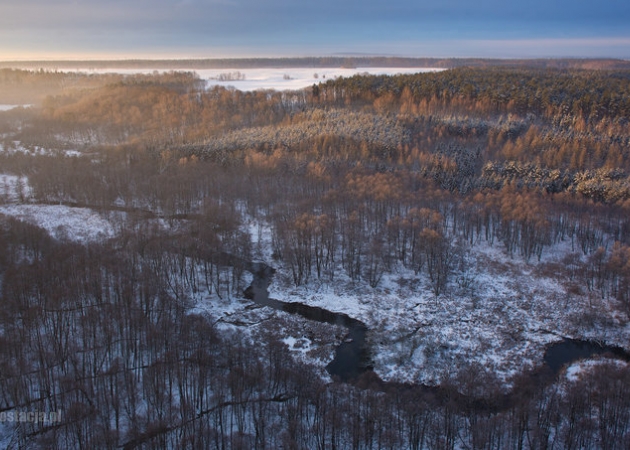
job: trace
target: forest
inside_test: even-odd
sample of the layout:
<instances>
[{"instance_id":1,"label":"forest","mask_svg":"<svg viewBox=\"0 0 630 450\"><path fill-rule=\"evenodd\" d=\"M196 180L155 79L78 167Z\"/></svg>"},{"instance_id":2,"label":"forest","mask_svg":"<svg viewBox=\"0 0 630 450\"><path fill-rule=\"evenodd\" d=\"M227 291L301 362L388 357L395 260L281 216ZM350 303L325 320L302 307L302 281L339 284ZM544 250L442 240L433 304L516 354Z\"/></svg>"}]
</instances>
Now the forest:
<instances>
[{"instance_id":1,"label":"forest","mask_svg":"<svg viewBox=\"0 0 630 450\"><path fill-rule=\"evenodd\" d=\"M182 59L127 59L105 60L52 60L30 61L0 61L0 68L39 70L63 70L116 68L120 69L195 70L209 69L282 68L303 68L370 67L456 68L461 67L520 67L544 69L630 69L630 64L627 60L610 58L586 59L573 58L514 59L462 58L430 58L387 56L366 56L346 55L348 56L306 57L281 57Z\"/></svg>"},{"instance_id":2,"label":"forest","mask_svg":"<svg viewBox=\"0 0 630 450\"><path fill-rule=\"evenodd\" d=\"M630 69L519 62L511 68L485 62L437 72L389 76L364 75L324 80L300 92L209 87L192 71L155 72L148 75L89 74L56 70L0 69L0 104L31 104L0 112L0 369L0 442L8 448L425 449L626 449L630 441ZM343 380L326 370L338 346L349 339L340 324L319 323L254 302L246 294L260 262L274 268L268 295L353 316L366 324L370 361L357 377ZM566 340L594 343L613 350L555 369L545 362L549 345ZM59 421L10 422L1 418L20 411L61 412ZM32 211L61 211L60 215L92 214L78 223L53 226Z\"/></svg>"}]
</instances>

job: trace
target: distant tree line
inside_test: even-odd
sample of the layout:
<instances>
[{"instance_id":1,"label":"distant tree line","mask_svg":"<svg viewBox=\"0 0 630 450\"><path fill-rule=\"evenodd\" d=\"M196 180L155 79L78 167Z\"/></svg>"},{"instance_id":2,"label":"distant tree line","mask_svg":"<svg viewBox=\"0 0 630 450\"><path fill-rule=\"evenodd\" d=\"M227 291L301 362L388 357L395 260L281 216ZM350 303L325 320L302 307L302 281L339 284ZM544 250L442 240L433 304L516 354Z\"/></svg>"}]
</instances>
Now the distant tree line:
<instances>
[{"instance_id":1,"label":"distant tree line","mask_svg":"<svg viewBox=\"0 0 630 450\"><path fill-rule=\"evenodd\" d=\"M0 61L0 68L6 68L68 70L79 68L84 69L162 69L172 70L215 69L279 68L302 68L309 67L318 68L361 67L427 68L492 67L555 69L578 69L597 70L628 69L630 66L625 59L582 59L578 58L562 59L494 59L472 58L414 58L408 57L374 56L363 57L351 56L261 58L234 58L149 60L145 59L73 61L69 60L51 61Z\"/></svg>"}]
</instances>

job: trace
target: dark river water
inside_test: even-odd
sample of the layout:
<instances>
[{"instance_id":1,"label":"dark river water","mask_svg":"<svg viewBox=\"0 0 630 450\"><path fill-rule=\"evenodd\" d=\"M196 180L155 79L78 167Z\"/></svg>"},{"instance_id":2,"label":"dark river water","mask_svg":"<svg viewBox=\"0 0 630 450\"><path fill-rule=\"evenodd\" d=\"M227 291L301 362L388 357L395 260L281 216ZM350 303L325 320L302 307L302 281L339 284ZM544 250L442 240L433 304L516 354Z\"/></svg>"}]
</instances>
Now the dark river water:
<instances>
[{"instance_id":1,"label":"dark river water","mask_svg":"<svg viewBox=\"0 0 630 450\"><path fill-rule=\"evenodd\" d=\"M342 326L348 329L348 334L345 340L337 347L333 361L326 367L332 377L344 382L350 382L366 372L372 370L370 351L366 338L368 329L365 324L342 313L336 313L317 307L313 307L297 302L283 302L269 297L268 287L276 270L263 263L251 263L250 270L254 274L254 279L250 287L246 289L245 296L259 304L300 316L309 320ZM605 355L630 362L630 353L619 347L603 345L595 342L568 339L564 340L547 346L544 356L544 363L556 376L564 366L580 359L584 359L596 355Z\"/></svg>"},{"instance_id":2,"label":"dark river water","mask_svg":"<svg viewBox=\"0 0 630 450\"><path fill-rule=\"evenodd\" d=\"M630 361L630 353L619 347L604 345L590 341L584 341L578 340L566 339L560 342L548 345L544 357L545 364L556 374L566 365L578 360L588 358L595 355L607 355L614 358Z\"/></svg>"},{"instance_id":3,"label":"dark river water","mask_svg":"<svg viewBox=\"0 0 630 450\"><path fill-rule=\"evenodd\" d=\"M352 381L371 368L371 361L369 349L366 341L367 327L360 321L345 314L332 312L322 308L309 306L298 302L283 302L269 297L268 287L274 272L272 268L261 263L254 263L254 279L251 285L245 292L245 296L259 304L292 314L296 314L306 319L345 327L348 331L346 338L336 349L334 359L327 367L327 371L334 377L344 382Z\"/></svg>"}]
</instances>

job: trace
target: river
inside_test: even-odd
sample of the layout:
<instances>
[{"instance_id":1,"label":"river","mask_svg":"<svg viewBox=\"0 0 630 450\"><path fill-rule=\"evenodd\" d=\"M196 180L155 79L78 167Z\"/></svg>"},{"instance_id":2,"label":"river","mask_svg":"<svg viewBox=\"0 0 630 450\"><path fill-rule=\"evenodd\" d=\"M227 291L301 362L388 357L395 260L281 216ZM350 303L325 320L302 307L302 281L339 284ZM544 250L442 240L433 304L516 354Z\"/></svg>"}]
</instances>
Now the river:
<instances>
[{"instance_id":1,"label":"river","mask_svg":"<svg viewBox=\"0 0 630 450\"><path fill-rule=\"evenodd\" d=\"M334 359L328 364L327 369L331 376L345 382L349 382L357 378L363 373L372 369L370 354L366 339L368 328L364 323L345 314L332 312L322 308L314 307L297 302L283 302L269 297L268 287L275 272L273 268L263 263L253 263L250 268L254 276L252 283L245 291L245 296L259 304L292 314L296 314L308 320L342 326L348 329L348 334L342 343L336 348Z\"/></svg>"},{"instance_id":2,"label":"river","mask_svg":"<svg viewBox=\"0 0 630 450\"><path fill-rule=\"evenodd\" d=\"M248 269L254 276L252 283L245 291L245 296L259 304L300 316L306 319L329 324L340 325L348 329L347 338L336 348L334 360L328 364L327 369L331 376L344 382L351 382L367 371L372 371L370 351L366 337L369 330L364 323L345 314L332 312L318 307L313 307L297 302L283 302L269 297L268 287L276 270L262 262L256 262L248 265ZM630 362L630 353L620 347L611 346L589 341L565 339L548 345L543 358L544 364L554 375L558 375L562 368L575 361L597 355L605 355Z\"/></svg>"}]
</instances>

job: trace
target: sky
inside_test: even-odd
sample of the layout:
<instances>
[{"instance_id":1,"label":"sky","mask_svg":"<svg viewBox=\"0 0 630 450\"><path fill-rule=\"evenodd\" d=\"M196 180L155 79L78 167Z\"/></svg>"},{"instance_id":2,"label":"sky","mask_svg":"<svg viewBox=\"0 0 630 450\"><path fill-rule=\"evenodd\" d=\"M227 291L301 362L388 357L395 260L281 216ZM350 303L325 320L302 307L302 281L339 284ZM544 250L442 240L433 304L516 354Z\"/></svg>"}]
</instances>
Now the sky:
<instances>
[{"instance_id":1,"label":"sky","mask_svg":"<svg viewBox=\"0 0 630 450\"><path fill-rule=\"evenodd\" d=\"M561 57L610 57L630 59L630 0L620 0L300 0L0 0L0 60L57 59L200 58L359 55L377 55L423 57L487 57L510 58Z\"/></svg>"}]
</instances>

